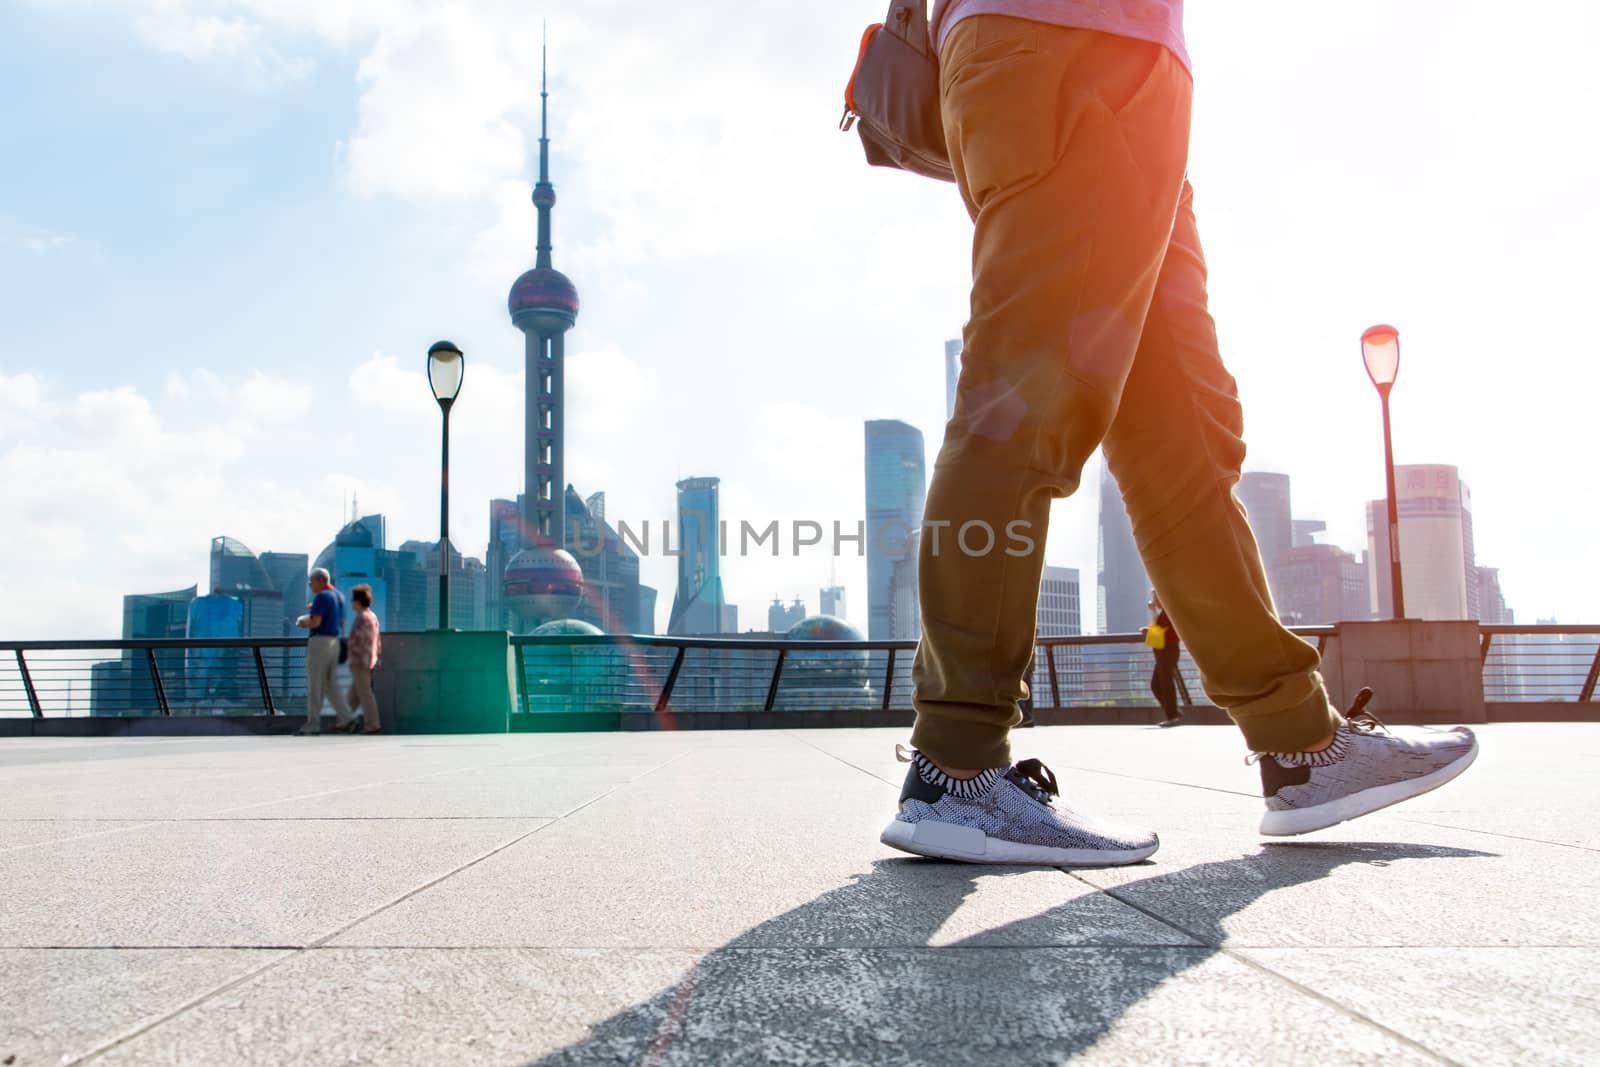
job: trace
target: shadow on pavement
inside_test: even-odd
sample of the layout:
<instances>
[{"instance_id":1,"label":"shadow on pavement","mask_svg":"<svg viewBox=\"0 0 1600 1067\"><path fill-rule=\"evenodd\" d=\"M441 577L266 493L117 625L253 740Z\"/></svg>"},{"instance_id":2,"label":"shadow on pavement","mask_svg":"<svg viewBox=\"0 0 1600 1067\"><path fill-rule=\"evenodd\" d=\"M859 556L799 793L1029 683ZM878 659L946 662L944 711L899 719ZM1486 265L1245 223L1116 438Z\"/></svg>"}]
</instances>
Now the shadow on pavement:
<instances>
[{"instance_id":1,"label":"shadow on pavement","mask_svg":"<svg viewBox=\"0 0 1600 1067\"><path fill-rule=\"evenodd\" d=\"M1265 845L1257 855L1187 867L1078 897L1055 908L935 949L925 947L984 877L1015 875L1026 868L989 868L906 858L880 861L855 881L762 924L705 956L682 981L594 1026L587 1039L533 1062L537 1067L602 1063L665 1065L708 1063L877 1064L1054 1063L1091 1047L1132 1007L1162 983L1214 956L1225 937L1221 922L1274 890L1318 880L1351 863L1382 868L1398 861L1491 857L1492 853L1421 845L1299 842ZM1163 898L1183 902L1182 926L1139 917L1116 900L1171 917Z\"/></svg>"}]
</instances>

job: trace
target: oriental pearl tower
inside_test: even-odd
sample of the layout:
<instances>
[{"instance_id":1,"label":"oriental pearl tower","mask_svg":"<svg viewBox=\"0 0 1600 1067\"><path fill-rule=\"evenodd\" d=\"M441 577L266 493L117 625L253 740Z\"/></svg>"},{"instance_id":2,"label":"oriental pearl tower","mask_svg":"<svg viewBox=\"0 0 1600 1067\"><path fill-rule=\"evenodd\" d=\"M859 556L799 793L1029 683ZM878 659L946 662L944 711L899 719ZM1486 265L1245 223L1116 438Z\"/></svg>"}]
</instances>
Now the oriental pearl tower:
<instances>
[{"instance_id":1,"label":"oriental pearl tower","mask_svg":"<svg viewBox=\"0 0 1600 1067\"><path fill-rule=\"evenodd\" d=\"M549 175L547 53L541 74L541 129L538 180L531 195L538 217L536 265L514 281L507 304L513 324L525 334L525 482L521 529L524 550L511 560L504 575L504 600L531 626L564 613L577 603L582 587L582 573L575 559L563 549L566 540L564 438L564 335L575 323L579 306L578 293L572 282L552 265L551 218L556 196Z\"/></svg>"}]
</instances>

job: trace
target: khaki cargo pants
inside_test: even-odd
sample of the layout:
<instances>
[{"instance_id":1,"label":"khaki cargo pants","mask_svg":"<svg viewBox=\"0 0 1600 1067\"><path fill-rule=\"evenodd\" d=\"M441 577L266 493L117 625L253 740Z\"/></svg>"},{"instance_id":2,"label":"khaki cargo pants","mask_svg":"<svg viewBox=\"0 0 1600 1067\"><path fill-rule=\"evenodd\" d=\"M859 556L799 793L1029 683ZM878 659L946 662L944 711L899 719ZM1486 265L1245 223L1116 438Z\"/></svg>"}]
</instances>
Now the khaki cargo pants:
<instances>
[{"instance_id":1,"label":"khaki cargo pants","mask_svg":"<svg viewBox=\"0 0 1600 1067\"><path fill-rule=\"evenodd\" d=\"M1232 715L1253 750L1296 751L1325 740L1341 719L1328 705L1316 652L1277 621L1256 542L1232 493L1245 453L1236 383L1223 366L1206 298L1206 273L1185 173L1192 85L1188 72L1169 51L1153 43L994 15L963 19L948 36L941 57L944 124L959 188L975 224L972 295L957 400L927 495L919 561L922 637L914 665L915 745L940 764L964 769L1005 765L1032 644L1050 501L1076 491L1082 468L1098 445L1121 489L1149 577L1202 674L1207 695Z\"/></svg>"}]
</instances>

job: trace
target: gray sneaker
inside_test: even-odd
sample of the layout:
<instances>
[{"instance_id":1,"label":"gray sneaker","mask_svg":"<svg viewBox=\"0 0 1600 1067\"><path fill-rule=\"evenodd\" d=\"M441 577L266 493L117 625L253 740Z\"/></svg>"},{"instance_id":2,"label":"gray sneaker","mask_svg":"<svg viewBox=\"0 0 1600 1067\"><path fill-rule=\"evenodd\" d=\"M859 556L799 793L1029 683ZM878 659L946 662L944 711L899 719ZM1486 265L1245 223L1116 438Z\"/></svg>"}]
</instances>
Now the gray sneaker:
<instances>
[{"instance_id":1,"label":"gray sneaker","mask_svg":"<svg viewBox=\"0 0 1600 1067\"><path fill-rule=\"evenodd\" d=\"M1100 866L1132 864L1156 852L1159 842L1156 834L1090 819L1055 801L1060 794L1054 775L1038 760L1024 760L1010 768L989 770L970 780L951 779L918 752L907 774L896 817L881 834L883 844L921 856L978 863L1054 866Z\"/></svg>"},{"instance_id":2,"label":"gray sneaker","mask_svg":"<svg viewBox=\"0 0 1600 1067\"><path fill-rule=\"evenodd\" d=\"M1421 729L1396 734L1363 707L1371 692L1364 689L1350 718L1339 729L1330 748L1318 753L1258 754L1267 808L1259 828L1262 835L1289 836L1329 827L1436 789L1462 773L1475 759L1479 749L1473 732L1463 726L1447 730Z\"/></svg>"}]
</instances>

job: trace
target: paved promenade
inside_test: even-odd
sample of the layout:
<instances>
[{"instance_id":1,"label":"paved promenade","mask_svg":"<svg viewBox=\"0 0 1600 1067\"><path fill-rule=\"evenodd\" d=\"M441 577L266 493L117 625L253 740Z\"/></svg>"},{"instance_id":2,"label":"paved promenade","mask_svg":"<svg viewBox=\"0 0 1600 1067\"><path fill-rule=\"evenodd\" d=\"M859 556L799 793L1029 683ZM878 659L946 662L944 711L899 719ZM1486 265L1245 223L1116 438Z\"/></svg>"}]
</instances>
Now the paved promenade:
<instances>
[{"instance_id":1,"label":"paved promenade","mask_svg":"<svg viewBox=\"0 0 1600 1067\"><path fill-rule=\"evenodd\" d=\"M7 1064L922 1064L1595 1063L1600 1033L1600 725L1507 725L1484 728L1481 760L1461 781L1395 810L1283 844L1257 837L1258 779L1231 728L1057 727L1019 733L1022 754L1042 756L1083 806L1155 825L1164 845L1150 863L1114 870L987 869L901 857L875 841L897 798L896 730L655 734L0 741L0 1062Z\"/></svg>"}]
</instances>

